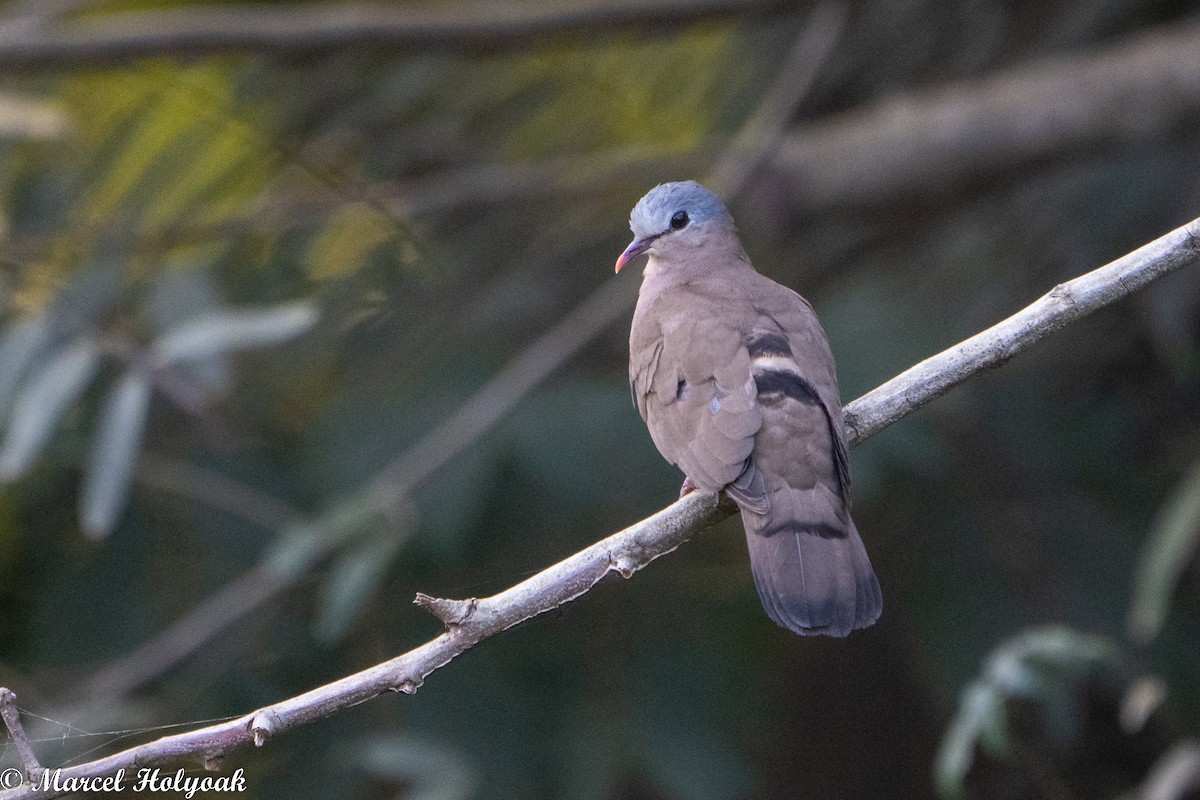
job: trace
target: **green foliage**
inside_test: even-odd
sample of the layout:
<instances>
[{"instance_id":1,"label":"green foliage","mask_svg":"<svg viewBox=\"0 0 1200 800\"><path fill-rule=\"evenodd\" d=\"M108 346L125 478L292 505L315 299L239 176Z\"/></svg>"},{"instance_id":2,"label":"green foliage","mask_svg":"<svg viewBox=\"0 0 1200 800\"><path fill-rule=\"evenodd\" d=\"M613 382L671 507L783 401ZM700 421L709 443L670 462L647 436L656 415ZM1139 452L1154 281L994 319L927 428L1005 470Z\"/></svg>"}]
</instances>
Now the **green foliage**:
<instances>
[{"instance_id":1,"label":"green foliage","mask_svg":"<svg viewBox=\"0 0 1200 800\"><path fill-rule=\"evenodd\" d=\"M239 67L236 62L215 60L184 68L170 62L146 63L134 68L72 74L64 84L63 95L73 119L88 121L76 129L74 154L80 175L79 198L69 219L81 235L79 243L114 225L147 236L167 236L167 227L185 224L200 229L233 221L262 192L282 163L258 131L266 109L249 105L239 97Z\"/></svg>"},{"instance_id":2,"label":"green foliage","mask_svg":"<svg viewBox=\"0 0 1200 800\"><path fill-rule=\"evenodd\" d=\"M742 40L733 29L721 26L700 26L665 40L626 36L588 45L582 54L575 42L550 46L499 61L494 72L496 83L487 94L507 100L516 119L506 129L505 155L515 161L613 147L652 146L661 152L686 152L703 144L714 129L718 113L740 86L729 73Z\"/></svg>"}]
</instances>

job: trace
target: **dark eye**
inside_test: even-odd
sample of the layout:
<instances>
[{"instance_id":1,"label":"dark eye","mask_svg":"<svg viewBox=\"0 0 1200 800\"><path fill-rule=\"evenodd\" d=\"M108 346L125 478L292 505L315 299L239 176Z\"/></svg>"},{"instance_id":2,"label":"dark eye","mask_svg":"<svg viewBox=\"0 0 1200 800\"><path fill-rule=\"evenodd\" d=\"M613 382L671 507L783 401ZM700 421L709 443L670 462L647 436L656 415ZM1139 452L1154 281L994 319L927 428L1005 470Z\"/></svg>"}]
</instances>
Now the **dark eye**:
<instances>
[{"instance_id":1,"label":"dark eye","mask_svg":"<svg viewBox=\"0 0 1200 800\"><path fill-rule=\"evenodd\" d=\"M687 212L682 210L675 213L670 220L670 226L672 230L679 230L687 226L689 222L689 218Z\"/></svg>"}]
</instances>

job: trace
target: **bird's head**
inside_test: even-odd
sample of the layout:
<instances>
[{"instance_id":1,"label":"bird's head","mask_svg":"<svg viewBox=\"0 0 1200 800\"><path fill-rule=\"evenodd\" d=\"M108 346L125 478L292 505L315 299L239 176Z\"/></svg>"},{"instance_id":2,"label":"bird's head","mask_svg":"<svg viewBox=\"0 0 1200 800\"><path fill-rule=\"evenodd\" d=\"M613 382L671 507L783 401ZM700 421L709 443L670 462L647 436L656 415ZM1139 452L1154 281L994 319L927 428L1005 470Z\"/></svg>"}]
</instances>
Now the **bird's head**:
<instances>
[{"instance_id":1,"label":"bird's head","mask_svg":"<svg viewBox=\"0 0 1200 800\"><path fill-rule=\"evenodd\" d=\"M690 248L702 246L714 233L733 234L733 221L725 207L718 197L695 181L662 183L650 191L636 204L631 213L630 226L635 238L617 260L615 269L618 274L628 262L640 255L645 254L669 260L672 253L685 252Z\"/></svg>"}]
</instances>

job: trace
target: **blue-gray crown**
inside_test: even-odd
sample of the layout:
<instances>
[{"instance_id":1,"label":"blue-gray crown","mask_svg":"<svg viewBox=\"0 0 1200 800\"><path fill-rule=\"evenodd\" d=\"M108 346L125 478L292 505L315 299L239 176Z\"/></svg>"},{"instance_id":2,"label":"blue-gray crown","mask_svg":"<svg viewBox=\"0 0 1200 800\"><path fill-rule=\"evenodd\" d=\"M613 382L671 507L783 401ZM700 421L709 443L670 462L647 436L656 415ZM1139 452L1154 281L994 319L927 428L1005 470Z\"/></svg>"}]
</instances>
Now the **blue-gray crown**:
<instances>
[{"instance_id":1,"label":"blue-gray crown","mask_svg":"<svg viewBox=\"0 0 1200 800\"><path fill-rule=\"evenodd\" d=\"M663 233L673 228L672 221L680 212L684 212L688 224L695 225L714 219L729 219L728 211L718 197L695 181L686 181L660 184L648 192L633 208L630 218L630 227L638 239Z\"/></svg>"}]
</instances>

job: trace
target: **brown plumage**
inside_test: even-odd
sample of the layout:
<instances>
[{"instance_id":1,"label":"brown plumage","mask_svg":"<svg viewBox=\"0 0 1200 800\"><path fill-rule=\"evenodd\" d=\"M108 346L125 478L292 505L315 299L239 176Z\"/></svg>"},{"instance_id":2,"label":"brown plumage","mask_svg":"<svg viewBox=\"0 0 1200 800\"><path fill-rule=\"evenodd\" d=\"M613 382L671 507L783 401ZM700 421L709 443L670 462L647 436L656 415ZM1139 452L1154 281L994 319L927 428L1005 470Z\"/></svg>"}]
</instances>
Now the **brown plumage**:
<instances>
[{"instance_id":1,"label":"brown plumage","mask_svg":"<svg viewBox=\"0 0 1200 800\"><path fill-rule=\"evenodd\" d=\"M630 216L635 239L617 262L617 270L636 255L649 254L630 335L630 378L634 400L661 454L680 467L697 490L713 493L723 490L741 507L755 583L767 614L778 624L803 635L844 636L877 620L882 606L881 590L850 514L847 450L834 363L825 335L810 305L798 294L755 272L738 239L732 219L717 197L695 182L661 184L641 199Z\"/></svg>"}]
</instances>

